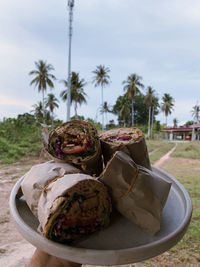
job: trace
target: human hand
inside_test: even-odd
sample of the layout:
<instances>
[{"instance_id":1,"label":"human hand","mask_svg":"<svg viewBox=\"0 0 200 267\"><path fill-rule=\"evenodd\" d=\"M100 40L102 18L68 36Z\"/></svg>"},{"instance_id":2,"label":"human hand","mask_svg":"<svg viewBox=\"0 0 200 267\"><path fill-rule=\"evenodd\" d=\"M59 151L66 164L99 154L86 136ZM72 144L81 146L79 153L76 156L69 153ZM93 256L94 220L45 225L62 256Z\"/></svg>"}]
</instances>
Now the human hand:
<instances>
[{"instance_id":1,"label":"human hand","mask_svg":"<svg viewBox=\"0 0 200 267\"><path fill-rule=\"evenodd\" d=\"M33 256L28 266L29 267L80 267L81 265L82 264L75 263L65 260L58 258L54 256L50 255L43 251L37 248L35 251Z\"/></svg>"}]
</instances>

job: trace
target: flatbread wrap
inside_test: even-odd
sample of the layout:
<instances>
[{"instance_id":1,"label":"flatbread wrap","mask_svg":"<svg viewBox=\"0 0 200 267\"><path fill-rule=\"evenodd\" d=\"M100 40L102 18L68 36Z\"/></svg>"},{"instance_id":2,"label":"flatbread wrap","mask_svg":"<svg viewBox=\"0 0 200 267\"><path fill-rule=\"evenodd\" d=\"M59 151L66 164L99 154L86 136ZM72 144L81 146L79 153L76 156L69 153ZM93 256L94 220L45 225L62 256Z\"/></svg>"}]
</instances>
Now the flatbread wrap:
<instances>
[{"instance_id":1,"label":"flatbread wrap","mask_svg":"<svg viewBox=\"0 0 200 267\"><path fill-rule=\"evenodd\" d=\"M68 122L61 125L50 133L48 140L48 144L46 145L46 149L51 156L55 159L65 162L71 163L78 167L82 169L85 173L98 176L102 171L103 166L101 150L100 141L97 132L96 128L91 124L85 121L75 120Z\"/></svg>"},{"instance_id":2,"label":"flatbread wrap","mask_svg":"<svg viewBox=\"0 0 200 267\"><path fill-rule=\"evenodd\" d=\"M122 151L128 154L135 162L136 163L147 168L151 170L151 166L150 162L147 148L144 135L142 131L137 128L133 127L131 128L122 128L112 129L105 132L100 135L101 147L105 165L107 164L107 163L112 157L116 151Z\"/></svg>"},{"instance_id":3,"label":"flatbread wrap","mask_svg":"<svg viewBox=\"0 0 200 267\"><path fill-rule=\"evenodd\" d=\"M48 184L53 180L58 177L61 177L66 174L78 173L82 172L79 169L69 164L65 163L55 163L53 160L51 161L40 164L35 165L31 167L31 168L24 176L24 178L21 184L21 188L26 201L33 214L37 217L37 210L39 197L43 189Z\"/></svg>"},{"instance_id":4,"label":"flatbread wrap","mask_svg":"<svg viewBox=\"0 0 200 267\"><path fill-rule=\"evenodd\" d=\"M40 229L45 237L56 242L69 244L74 241L81 239L109 224L109 220L111 209L111 204L107 189L104 184L88 175L84 174L70 174L62 177L49 184L43 191L40 197L38 205L38 217L40 224Z\"/></svg>"},{"instance_id":5,"label":"flatbread wrap","mask_svg":"<svg viewBox=\"0 0 200 267\"><path fill-rule=\"evenodd\" d=\"M160 230L161 220L161 213L167 199L170 190L171 184L161 177L144 167L138 165L125 153L121 151L117 151L107 165L105 169L99 178L108 188L111 195L113 206L124 216L150 235L153 235Z\"/></svg>"}]
</instances>

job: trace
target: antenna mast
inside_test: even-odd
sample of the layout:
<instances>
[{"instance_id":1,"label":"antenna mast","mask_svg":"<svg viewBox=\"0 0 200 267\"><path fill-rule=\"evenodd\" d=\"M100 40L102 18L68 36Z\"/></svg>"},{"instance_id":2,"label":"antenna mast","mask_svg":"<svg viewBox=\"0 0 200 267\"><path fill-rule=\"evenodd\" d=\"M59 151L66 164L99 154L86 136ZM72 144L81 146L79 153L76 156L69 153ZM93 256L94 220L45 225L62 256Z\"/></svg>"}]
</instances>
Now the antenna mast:
<instances>
[{"instance_id":1,"label":"antenna mast","mask_svg":"<svg viewBox=\"0 0 200 267\"><path fill-rule=\"evenodd\" d=\"M70 115L71 97L71 48L72 30L72 26L73 14L74 0L68 0L69 14L69 46L68 63L68 77L67 98L67 121L70 121Z\"/></svg>"}]
</instances>

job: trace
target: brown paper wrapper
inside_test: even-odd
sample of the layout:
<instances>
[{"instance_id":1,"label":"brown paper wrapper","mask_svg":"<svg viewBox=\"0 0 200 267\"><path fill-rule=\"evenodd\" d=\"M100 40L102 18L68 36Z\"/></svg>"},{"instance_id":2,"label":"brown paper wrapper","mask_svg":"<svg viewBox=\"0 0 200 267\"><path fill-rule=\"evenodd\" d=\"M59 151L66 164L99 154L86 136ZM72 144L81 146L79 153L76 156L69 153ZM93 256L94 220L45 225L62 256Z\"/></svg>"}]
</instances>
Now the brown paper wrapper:
<instances>
[{"instance_id":1,"label":"brown paper wrapper","mask_svg":"<svg viewBox=\"0 0 200 267\"><path fill-rule=\"evenodd\" d=\"M100 141L98 135L96 128L91 124L85 121L74 120L69 122L68 122L61 125L50 133L48 137L48 132L45 128L42 133L43 139L43 143L46 150L51 157L57 162L66 162L70 163L79 168L85 173L96 176L99 176L103 169L103 165L101 149ZM82 133L81 127L86 132L87 136L91 138L95 144L94 151L90 155L84 156L84 153L74 154L72 156L61 153L63 152L57 153L55 150L55 139L59 138L64 141L64 137L68 134L71 134L77 136Z\"/></svg>"},{"instance_id":2,"label":"brown paper wrapper","mask_svg":"<svg viewBox=\"0 0 200 267\"><path fill-rule=\"evenodd\" d=\"M69 164L65 163L55 163L53 160L42 164L38 164L32 167L25 175L23 180L21 184L21 188L24 196L29 207L35 216L37 217L37 214L38 200L43 189L48 184L54 179L58 177L62 176L66 174L78 173L81 171L80 170Z\"/></svg>"},{"instance_id":3,"label":"brown paper wrapper","mask_svg":"<svg viewBox=\"0 0 200 267\"><path fill-rule=\"evenodd\" d=\"M59 215L59 207L64 200L70 201L73 197L74 193L84 195L85 199L78 203L79 211L86 212L90 209L92 213L92 209L94 198L97 196L95 191L97 188L99 192L97 197L98 201L97 210L96 214L99 216L106 211L105 226L107 226L109 222L109 218L111 210L111 203L110 198L108 194L107 189L104 184L88 175L84 174L68 174L57 180L49 184L46 188L42 193L39 200L38 205L38 217L40 224L40 229L47 238L49 237L49 231L52 225L56 219ZM76 206L76 212L67 211L67 218L72 218L69 216L76 216L78 211ZM85 216L81 213L81 218ZM83 202L86 201L87 203Z\"/></svg>"},{"instance_id":4,"label":"brown paper wrapper","mask_svg":"<svg viewBox=\"0 0 200 267\"><path fill-rule=\"evenodd\" d=\"M135 162L136 163L147 168L151 170L151 166L150 162L147 148L144 135L140 129L134 127L132 128L122 128L114 129L107 131L100 135L101 146L105 164L105 166L112 157L116 151L122 151L130 156ZM125 135L129 133L132 133L132 140L124 142L117 141L117 142L109 140L109 136L114 136Z\"/></svg>"},{"instance_id":5,"label":"brown paper wrapper","mask_svg":"<svg viewBox=\"0 0 200 267\"><path fill-rule=\"evenodd\" d=\"M119 212L146 232L153 235L160 230L161 218L161 213L167 199L171 185L161 177L147 169L134 163L134 161L128 155L121 151L117 151L107 165L106 169L103 172L99 179L101 181L109 188L114 205Z\"/></svg>"}]
</instances>

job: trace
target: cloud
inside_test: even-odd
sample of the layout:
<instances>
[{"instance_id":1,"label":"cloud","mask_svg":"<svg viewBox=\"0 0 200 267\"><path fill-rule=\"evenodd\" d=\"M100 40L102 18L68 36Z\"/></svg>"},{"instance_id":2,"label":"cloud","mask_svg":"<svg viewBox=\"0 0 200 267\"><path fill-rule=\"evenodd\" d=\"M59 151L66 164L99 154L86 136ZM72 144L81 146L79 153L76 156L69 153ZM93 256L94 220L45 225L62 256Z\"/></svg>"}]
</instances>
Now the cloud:
<instances>
[{"instance_id":1,"label":"cloud","mask_svg":"<svg viewBox=\"0 0 200 267\"><path fill-rule=\"evenodd\" d=\"M165 93L170 93L175 99L175 109L172 116L190 118L189 107L187 103L194 105L199 97L200 80L199 76L200 66L200 55L199 51L200 35L197 34L200 27L200 0L193 0L192 4L187 0L170 0L166 1L154 0L126 0L95 0L89 1L75 0L73 24L72 51L72 70L80 73L80 77L85 79L88 83L85 90L89 97L87 106L83 105L80 110L86 117L91 115L95 116L96 110L100 104L100 89L95 87L91 84L92 72L98 64L103 64L111 69L111 85L105 89L105 99L109 104L113 104L119 95L123 93L122 81L126 79L129 74L136 73L142 76L145 86L152 85L160 97ZM1 94L5 97L0 99L1 102L14 103L16 108L18 104L25 109L40 100L41 96L34 87L30 87L31 78L28 74L30 70L34 69L34 61L41 59L46 60L55 67L55 74L59 80L67 77L68 43L68 12L66 0L57 1L53 0L46 1L34 0L27 1L23 0L19 2L9 0L0 2L0 21L1 25L0 40L0 48ZM65 119L66 104L62 104L56 112L60 118ZM63 86L56 81L54 92L58 98ZM2 114L6 113L12 107L1 104L5 108ZM15 115L20 109L15 109ZM164 122L164 115L160 119ZM186 108L184 113L184 104Z\"/></svg>"},{"instance_id":2,"label":"cloud","mask_svg":"<svg viewBox=\"0 0 200 267\"><path fill-rule=\"evenodd\" d=\"M17 99L16 97L14 98L9 97L6 95L4 95L0 94L0 105L3 106L13 106L25 108L29 108L31 107L31 103L29 102L30 103L25 103L24 100Z\"/></svg>"}]
</instances>

